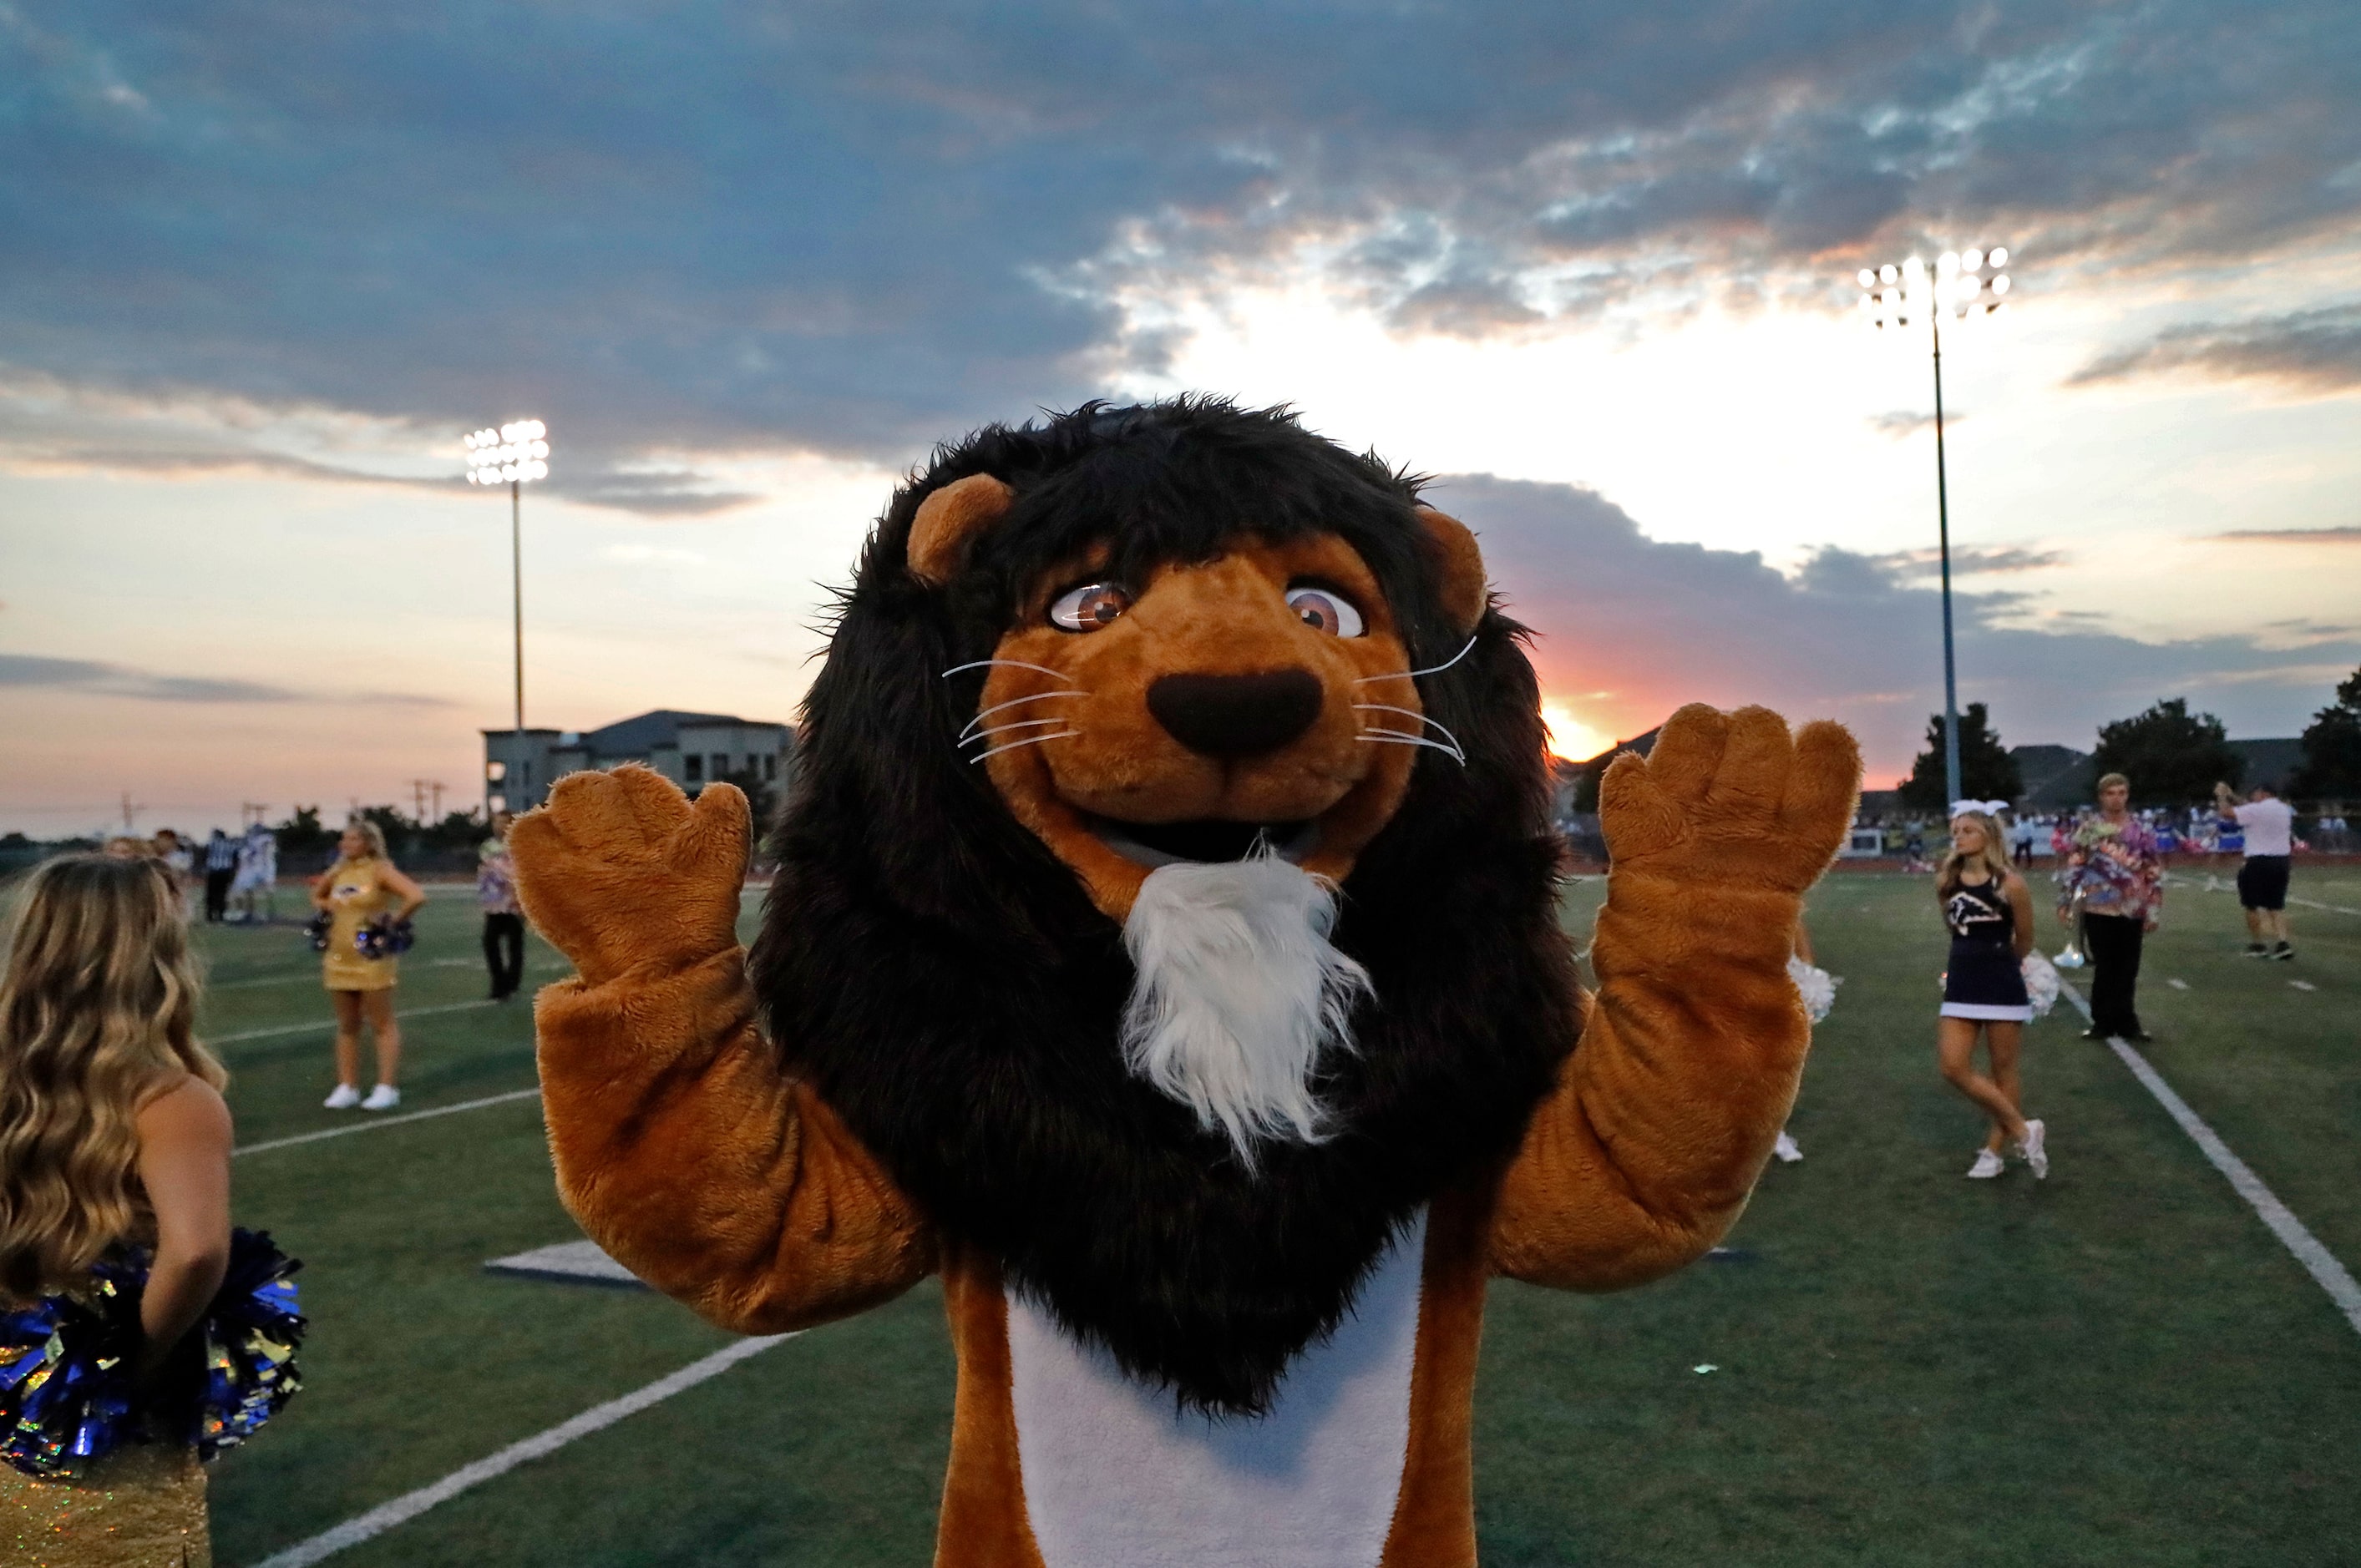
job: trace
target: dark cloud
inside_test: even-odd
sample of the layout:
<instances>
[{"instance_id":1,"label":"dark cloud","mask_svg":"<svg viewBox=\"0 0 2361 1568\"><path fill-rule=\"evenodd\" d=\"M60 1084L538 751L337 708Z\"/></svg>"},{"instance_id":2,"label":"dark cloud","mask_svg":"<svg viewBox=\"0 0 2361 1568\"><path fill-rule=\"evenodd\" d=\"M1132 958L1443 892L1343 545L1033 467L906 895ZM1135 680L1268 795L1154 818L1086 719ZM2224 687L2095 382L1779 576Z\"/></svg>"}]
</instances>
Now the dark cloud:
<instances>
[{"instance_id":1,"label":"dark cloud","mask_svg":"<svg viewBox=\"0 0 2361 1568\"><path fill-rule=\"evenodd\" d=\"M0 687L51 688L162 702L206 704L272 704L317 701L414 707L450 707L445 699L407 694L374 692L326 695L239 679L161 674L102 662L0 652Z\"/></svg>"},{"instance_id":2,"label":"dark cloud","mask_svg":"<svg viewBox=\"0 0 2361 1568\"><path fill-rule=\"evenodd\" d=\"M1877 433L1897 438L1906 437L1932 426L1934 420L1933 412L1906 410L1894 410L1870 417L1867 422ZM1970 416L1964 411L1947 410L1944 416L1947 426L1963 422Z\"/></svg>"},{"instance_id":3,"label":"dark cloud","mask_svg":"<svg viewBox=\"0 0 2361 1568\"><path fill-rule=\"evenodd\" d=\"M1433 499L1477 530L1489 572L1513 614L1541 632L1534 657L1554 692L1612 694L1576 709L1615 714L1620 733L1640 733L1681 702L1766 703L1794 717L1833 716L1853 726L1872 757L1905 762L1942 695L1939 598L1908 560L1823 549L1792 577L1769 567L1758 554L1649 540L1627 513L1590 490L1460 475L1436 482ZM2086 613L2047 615L2029 627L2022 596L1954 592L1960 699L1987 701L2009 742L2056 741L2088 746L2099 724L2137 711L2161 696L2183 696L2223 717L2234 735L2292 735L2361 654L2361 639L2346 629L2287 651L2235 635L2147 642L2109 632Z\"/></svg>"},{"instance_id":4,"label":"dark cloud","mask_svg":"<svg viewBox=\"0 0 2361 1568\"><path fill-rule=\"evenodd\" d=\"M2199 323L2170 328L2147 342L2098 358L2070 378L2069 385L2089 384L2175 370L2188 370L2220 378L2262 378L2305 392L2335 393L2361 388L2361 305L2339 305L2244 323Z\"/></svg>"},{"instance_id":5,"label":"dark cloud","mask_svg":"<svg viewBox=\"0 0 2361 1568\"><path fill-rule=\"evenodd\" d=\"M1953 576L2006 574L2034 571L2066 564L2071 558L2066 551L2015 548L1983 548L1953 546L1950 554ZM1902 576L1921 577L1940 573L1941 552L1933 548L1883 554L1871 558Z\"/></svg>"},{"instance_id":6,"label":"dark cloud","mask_svg":"<svg viewBox=\"0 0 2361 1568\"><path fill-rule=\"evenodd\" d=\"M1715 0L1678 8L1482 0L1445 6L1218 0L1198 6L722 4L317 5L281 0L167 8L125 0L17 0L0 9L1 361L114 387L196 386L461 428L530 412L551 421L578 479L652 450L795 445L899 460L977 420L1072 402L1163 351L1112 302L1122 289L1198 288L1319 248L1329 283L1410 326L1481 335L1654 292L1809 291L1863 258L1931 237L2008 239L2035 265L2148 266L2246 259L2350 224L2361 197L2361 32L2340 0L2233 8L2194 1ZM725 504L694 488L634 492L640 510Z\"/></svg>"},{"instance_id":7,"label":"dark cloud","mask_svg":"<svg viewBox=\"0 0 2361 1568\"><path fill-rule=\"evenodd\" d=\"M282 449L307 444L334 455L356 446L351 420L315 407L279 411L193 389L167 390L161 397L144 398L136 390L22 374L0 374L0 466L30 472L90 471L169 480L247 476L452 492L467 488L462 476L390 473ZM719 488L710 476L687 468L653 469L560 460L544 488L575 502L658 517L709 515L763 499L753 493ZM416 445L418 432L396 426L380 433L395 445Z\"/></svg>"},{"instance_id":8,"label":"dark cloud","mask_svg":"<svg viewBox=\"0 0 2361 1568\"><path fill-rule=\"evenodd\" d=\"M2220 541L2328 544L2361 544L2361 525L2309 529L2265 529L2231 531L2207 537Z\"/></svg>"},{"instance_id":9,"label":"dark cloud","mask_svg":"<svg viewBox=\"0 0 2361 1568\"><path fill-rule=\"evenodd\" d=\"M182 450L145 448L134 442L108 442L27 450L21 447L0 447L10 458L47 466L98 470L158 478L202 478L221 476L251 475L332 483L381 485L442 490L466 487L463 477L423 478L363 471L290 455L253 450Z\"/></svg>"},{"instance_id":10,"label":"dark cloud","mask_svg":"<svg viewBox=\"0 0 2361 1568\"><path fill-rule=\"evenodd\" d=\"M608 507L650 516L704 516L732 510L764 499L757 493L712 489L706 477L693 473L652 474L609 470L581 480L566 479L562 474L549 483L552 490L579 503Z\"/></svg>"}]
</instances>

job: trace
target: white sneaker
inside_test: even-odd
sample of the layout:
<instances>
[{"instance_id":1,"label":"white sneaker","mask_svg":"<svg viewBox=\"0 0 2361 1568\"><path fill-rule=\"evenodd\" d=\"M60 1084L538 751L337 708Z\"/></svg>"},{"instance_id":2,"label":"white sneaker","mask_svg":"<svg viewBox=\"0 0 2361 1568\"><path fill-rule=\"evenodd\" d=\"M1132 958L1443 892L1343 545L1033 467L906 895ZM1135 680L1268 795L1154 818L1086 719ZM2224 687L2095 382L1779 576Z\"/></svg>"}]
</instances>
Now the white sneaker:
<instances>
[{"instance_id":1,"label":"white sneaker","mask_svg":"<svg viewBox=\"0 0 2361 1568\"><path fill-rule=\"evenodd\" d=\"M361 1095L353 1085L339 1083L323 1102L324 1109L341 1110L351 1108L361 1102Z\"/></svg>"},{"instance_id":2,"label":"white sneaker","mask_svg":"<svg viewBox=\"0 0 2361 1568\"><path fill-rule=\"evenodd\" d=\"M2046 1179L2050 1166L2046 1152L2046 1125L2040 1119L2028 1119L2026 1124L2026 1134L2020 1146L2022 1153L2037 1179Z\"/></svg>"},{"instance_id":3,"label":"white sneaker","mask_svg":"<svg viewBox=\"0 0 2361 1568\"><path fill-rule=\"evenodd\" d=\"M1992 1179L2004 1173L2005 1163L2000 1155L1989 1148L1981 1149L1966 1176L1971 1179Z\"/></svg>"},{"instance_id":4,"label":"white sneaker","mask_svg":"<svg viewBox=\"0 0 2361 1568\"><path fill-rule=\"evenodd\" d=\"M399 1090L390 1085L380 1083L373 1087L367 1098L360 1102L360 1108L365 1111L383 1111L399 1105L401 1097Z\"/></svg>"},{"instance_id":5,"label":"white sneaker","mask_svg":"<svg viewBox=\"0 0 2361 1568\"><path fill-rule=\"evenodd\" d=\"M1803 1152L1788 1132L1784 1129L1777 1135L1773 1153L1775 1158L1784 1163L1796 1163L1804 1159Z\"/></svg>"}]
</instances>

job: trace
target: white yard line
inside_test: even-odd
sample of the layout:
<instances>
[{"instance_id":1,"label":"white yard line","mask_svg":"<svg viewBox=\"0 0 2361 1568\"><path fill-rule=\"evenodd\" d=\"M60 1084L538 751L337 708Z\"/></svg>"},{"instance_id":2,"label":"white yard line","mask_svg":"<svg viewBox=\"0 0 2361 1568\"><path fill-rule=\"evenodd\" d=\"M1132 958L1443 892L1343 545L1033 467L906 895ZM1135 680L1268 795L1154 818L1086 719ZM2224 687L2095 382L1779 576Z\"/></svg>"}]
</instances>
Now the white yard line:
<instances>
[{"instance_id":1,"label":"white yard line","mask_svg":"<svg viewBox=\"0 0 2361 1568\"><path fill-rule=\"evenodd\" d=\"M2346 1268L2271 1191L2262 1180L2176 1092L2136 1047L2120 1038L2109 1038L2106 1043L2321 1287L2357 1332L2361 1332L2361 1286ZM2060 989L2087 1020L2091 1015L2088 1001L2071 985Z\"/></svg>"},{"instance_id":2,"label":"white yard line","mask_svg":"<svg viewBox=\"0 0 2361 1568\"><path fill-rule=\"evenodd\" d=\"M2186 981L2177 978L2169 978L2165 981L2169 987L2180 991L2186 991L2191 989Z\"/></svg>"},{"instance_id":3,"label":"white yard line","mask_svg":"<svg viewBox=\"0 0 2361 1568\"><path fill-rule=\"evenodd\" d=\"M429 1485L394 1499L263 1560L256 1568L308 1568L337 1552L367 1541L485 1482L613 1425L626 1418L721 1374L732 1366L796 1335L792 1333L742 1340L633 1392L595 1407L558 1425L501 1449Z\"/></svg>"},{"instance_id":4,"label":"white yard line","mask_svg":"<svg viewBox=\"0 0 2361 1568\"><path fill-rule=\"evenodd\" d=\"M332 1033L335 1027L333 1018L261 1028L205 1037L204 1044L216 1045L305 1033ZM393 1014L398 1020L427 1016L499 1005L487 999L398 1011Z\"/></svg>"},{"instance_id":5,"label":"white yard line","mask_svg":"<svg viewBox=\"0 0 2361 1568\"><path fill-rule=\"evenodd\" d=\"M2201 886L2192 879L2168 874L2164 880L2168 886L2186 886L2202 892L2235 892L2235 884L2223 883L2209 873ZM2285 902L2312 909L2361 916L2361 908L2326 903L2290 894Z\"/></svg>"},{"instance_id":6,"label":"white yard line","mask_svg":"<svg viewBox=\"0 0 2361 1568\"><path fill-rule=\"evenodd\" d=\"M456 1113L539 1096L538 1087L497 1094L392 1116L371 1113L354 1113L360 1118L347 1124L236 1147L233 1156L241 1157Z\"/></svg>"},{"instance_id":7,"label":"white yard line","mask_svg":"<svg viewBox=\"0 0 2361 1568\"><path fill-rule=\"evenodd\" d=\"M204 988L209 992L309 981L316 983L319 978L319 970L315 968L308 968L302 970L286 974L249 978L228 981L208 982Z\"/></svg>"}]
</instances>

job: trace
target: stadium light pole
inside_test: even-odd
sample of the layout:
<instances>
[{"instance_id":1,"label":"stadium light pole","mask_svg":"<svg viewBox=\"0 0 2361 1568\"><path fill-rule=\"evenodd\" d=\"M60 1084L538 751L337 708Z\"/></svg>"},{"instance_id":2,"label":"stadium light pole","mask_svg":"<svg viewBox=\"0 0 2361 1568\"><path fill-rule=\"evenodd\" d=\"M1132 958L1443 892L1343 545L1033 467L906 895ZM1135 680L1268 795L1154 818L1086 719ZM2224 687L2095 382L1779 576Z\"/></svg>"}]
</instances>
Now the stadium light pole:
<instances>
[{"instance_id":1,"label":"stadium light pole","mask_svg":"<svg viewBox=\"0 0 2361 1568\"><path fill-rule=\"evenodd\" d=\"M514 662L514 729L520 746L524 727L521 568L521 486L548 477L550 447L546 424L538 420L526 420L473 432L464 438L468 456L468 483L486 486L509 485L511 499L512 593Z\"/></svg>"},{"instance_id":2,"label":"stadium light pole","mask_svg":"<svg viewBox=\"0 0 2361 1568\"><path fill-rule=\"evenodd\" d=\"M1945 758L1948 802L1963 798L1959 731L1941 377L1941 324L1946 314L1960 322L1997 311L2010 291L2007 248L1995 247L1989 251L1943 252L1931 277L1919 257L1857 272L1864 311L1878 329L1908 327L1914 315L1925 319L1930 330L1933 365L1945 692Z\"/></svg>"}]
</instances>

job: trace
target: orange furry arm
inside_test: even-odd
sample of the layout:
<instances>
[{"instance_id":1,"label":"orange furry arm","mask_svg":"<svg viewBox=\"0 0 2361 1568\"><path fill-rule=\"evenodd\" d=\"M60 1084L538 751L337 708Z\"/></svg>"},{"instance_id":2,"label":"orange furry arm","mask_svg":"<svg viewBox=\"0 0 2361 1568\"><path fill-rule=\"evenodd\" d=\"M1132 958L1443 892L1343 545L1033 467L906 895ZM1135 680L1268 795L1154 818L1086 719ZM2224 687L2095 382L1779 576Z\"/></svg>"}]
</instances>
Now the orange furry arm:
<instances>
[{"instance_id":1,"label":"orange furry arm","mask_svg":"<svg viewBox=\"0 0 2361 1568\"><path fill-rule=\"evenodd\" d=\"M1808 725L1791 744L1784 722L1760 707L1726 715L1690 706L1669 720L1650 760L1619 758L1601 786L1601 815L1615 862L1592 953L1601 984L1580 1040L1504 1178L1491 1234L1494 1269L1515 1278L1567 1288L1609 1288L1642 1282L1677 1268L1712 1246L1737 1219L1790 1107L1808 1043L1809 1025L1785 969L1804 892L1828 863L1850 818L1860 769L1852 739L1835 724Z\"/></svg>"},{"instance_id":2,"label":"orange furry arm","mask_svg":"<svg viewBox=\"0 0 2361 1568\"><path fill-rule=\"evenodd\" d=\"M906 1290L934 1267L934 1243L920 1217L854 1137L810 1090L787 1077L760 1031L734 927L748 839L744 797L729 785L709 785L695 806L661 775L636 768L570 776L511 833L521 900L538 928L576 962L581 977L545 989L535 1006L544 1106L561 1197L587 1234L637 1275L722 1326L742 1332L780 1332L856 1312Z\"/></svg>"}]
</instances>

